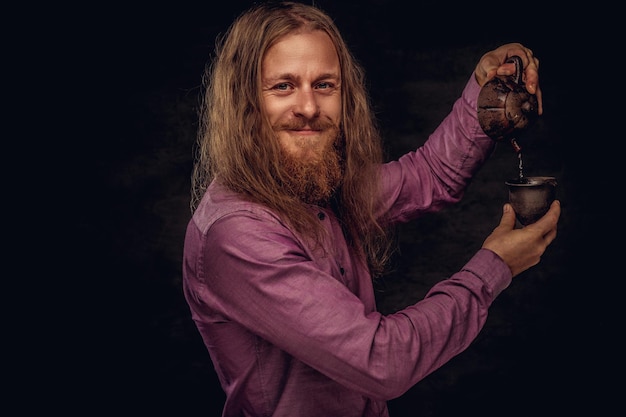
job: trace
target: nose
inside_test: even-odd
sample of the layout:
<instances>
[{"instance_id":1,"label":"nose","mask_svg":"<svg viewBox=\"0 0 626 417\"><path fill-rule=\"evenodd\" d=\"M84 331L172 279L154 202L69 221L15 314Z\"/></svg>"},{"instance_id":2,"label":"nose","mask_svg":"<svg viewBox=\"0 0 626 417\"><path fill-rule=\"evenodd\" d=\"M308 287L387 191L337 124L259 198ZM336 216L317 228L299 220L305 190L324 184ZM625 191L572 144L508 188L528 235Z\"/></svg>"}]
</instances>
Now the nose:
<instances>
[{"instance_id":1,"label":"nose","mask_svg":"<svg viewBox=\"0 0 626 417\"><path fill-rule=\"evenodd\" d=\"M320 108L318 103L313 89L305 89L297 91L296 100L294 108L294 112L297 116L301 116L310 119L319 116Z\"/></svg>"}]
</instances>

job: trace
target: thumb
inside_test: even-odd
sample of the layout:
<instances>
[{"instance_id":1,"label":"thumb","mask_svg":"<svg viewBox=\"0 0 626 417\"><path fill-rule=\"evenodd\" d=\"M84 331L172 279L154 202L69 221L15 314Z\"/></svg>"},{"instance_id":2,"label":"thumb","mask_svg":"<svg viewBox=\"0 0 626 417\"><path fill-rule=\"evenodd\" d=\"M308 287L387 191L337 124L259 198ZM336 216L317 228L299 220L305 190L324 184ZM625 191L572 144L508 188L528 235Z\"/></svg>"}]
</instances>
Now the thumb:
<instances>
[{"instance_id":1,"label":"thumb","mask_svg":"<svg viewBox=\"0 0 626 417\"><path fill-rule=\"evenodd\" d=\"M499 227L509 230L514 230L516 220L515 213L510 203L505 203L503 207L503 212Z\"/></svg>"}]
</instances>

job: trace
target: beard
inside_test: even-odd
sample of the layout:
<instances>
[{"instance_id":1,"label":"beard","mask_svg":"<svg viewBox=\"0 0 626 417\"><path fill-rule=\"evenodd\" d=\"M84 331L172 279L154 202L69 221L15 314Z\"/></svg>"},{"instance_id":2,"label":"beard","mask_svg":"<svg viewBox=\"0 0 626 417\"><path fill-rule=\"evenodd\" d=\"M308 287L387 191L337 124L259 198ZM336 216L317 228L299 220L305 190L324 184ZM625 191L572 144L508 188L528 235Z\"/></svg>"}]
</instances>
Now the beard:
<instances>
[{"instance_id":1,"label":"beard","mask_svg":"<svg viewBox=\"0 0 626 417\"><path fill-rule=\"evenodd\" d=\"M341 185L343 173L342 140L338 127L334 125L327 125L323 135L325 135L324 141L325 145L319 149L304 142L299 145L308 156L302 157L289 152L281 148L280 162L285 174L285 181L284 185L290 194L296 196L305 203L317 205L326 205Z\"/></svg>"}]
</instances>

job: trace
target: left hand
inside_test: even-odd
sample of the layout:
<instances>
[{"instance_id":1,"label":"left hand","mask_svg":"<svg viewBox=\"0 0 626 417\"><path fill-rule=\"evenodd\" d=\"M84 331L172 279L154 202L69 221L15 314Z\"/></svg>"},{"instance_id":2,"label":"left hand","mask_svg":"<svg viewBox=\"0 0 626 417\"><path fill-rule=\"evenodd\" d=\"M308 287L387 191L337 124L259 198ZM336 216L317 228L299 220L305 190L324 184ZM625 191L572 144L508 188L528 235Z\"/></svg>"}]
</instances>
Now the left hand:
<instances>
[{"instance_id":1,"label":"left hand","mask_svg":"<svg viewBox=\"0 0 626 417\"><path fill-rule=\"evenodd\" d=\"M525 84L527 91L531 94L535 94L538 101L538 113L540 116L543 112L542 103L542 94L539 85L539 77L538 73L539 59L534 56L532 50L519 43L509 43L501 46L483 55L475 68L475 76L477 81L481 87L488 81L497 75L507 76L514 75L516 71L515 63L505 63L508 58L517 55L522 59L523 65L523 69L522 80Z\"/></svg>"}]
</instances>

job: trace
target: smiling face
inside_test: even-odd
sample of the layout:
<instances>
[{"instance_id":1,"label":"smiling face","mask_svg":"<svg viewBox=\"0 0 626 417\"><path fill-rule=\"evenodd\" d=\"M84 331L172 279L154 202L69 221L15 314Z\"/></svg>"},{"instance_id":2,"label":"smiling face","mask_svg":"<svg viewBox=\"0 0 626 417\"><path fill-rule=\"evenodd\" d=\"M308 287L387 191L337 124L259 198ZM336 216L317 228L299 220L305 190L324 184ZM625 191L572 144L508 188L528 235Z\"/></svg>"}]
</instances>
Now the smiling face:
<instances>
[{"instance_id":1,"label":"smiling face","mask_svg":"<svg viewBox=\"0 0 626 417\"><path fill-rule=\"evenodd\" d=\"M321 31L313 31L287 35L267 50L262 63L262 81L264 110L284 150L296 157L305 158L319 158L322 151L334 142L338 129L341 112L341 84L339 59L333 44L327 34Z\"/></svg>"},{"instance_id":2,"label":"smiling face","mask_svg":"<svg viewBox=\"0 0 626 417\"><path fill-rule=\"evenodd\" d=\"M341 84L339 58L330 37L324 31L306 31L287 35L267 50L262 62L262 81L263 109L275 133L283 151L283 164L291 178L288 186L305 201L312 203L319 203L327 200L339 184L341 175L341 159L338 150L341 109Z\"/></svg>"}]
</instances>

